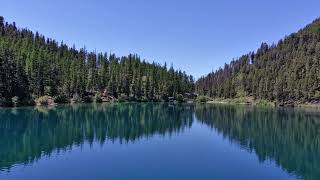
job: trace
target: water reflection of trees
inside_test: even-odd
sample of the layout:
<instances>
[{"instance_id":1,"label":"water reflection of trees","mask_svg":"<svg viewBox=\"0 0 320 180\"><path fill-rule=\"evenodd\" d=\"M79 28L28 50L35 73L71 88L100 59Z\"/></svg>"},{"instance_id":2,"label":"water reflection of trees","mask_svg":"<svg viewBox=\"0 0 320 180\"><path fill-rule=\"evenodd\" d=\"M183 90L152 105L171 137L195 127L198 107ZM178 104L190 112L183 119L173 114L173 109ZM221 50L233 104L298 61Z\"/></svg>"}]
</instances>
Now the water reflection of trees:
<instances>
[{"instance_id":1,"label":"water reflection of trees","mask_svg":"<svg viewBox=\"0 0 320 180\"><path fill-rule=\"evenodd\" d=\"M127 143L131 141L135 141L143 137L148 137L155 134L166 135L170 135L174 133L178 133L191 126L193 121L192 114L192 106L179 106L171 107L165 104L135 104L119 105L116 104L112 105L88 105L62 106L51 109L41 108L34 109L30 108L0 110L0 170L4 168L10 168L13 164L22 163L29 163L38 159L43 155L50 155L54 150L63 151L68 149L75 145L80 145L86 142L92 143L99 142L102 144L106 141L118 141L121 143Z\"/></svg>"},{"instance_id":2,"label":"water reflection of trees","mask_svg":"<svg viewBox=\"0 0 320 180\"><path fill-rule=\"evenodd\" d=\"M306 179L318 179L320 176L320 114L318 110L317 112L288 109L266 109L247 107L242 107L218 105L204 105L195 107L197 119L203 123L215 129L230 141L238 144L249 151L255 153L258 157L260 161L264 161L268 159L273 160L282 168L289 173L297 175Z\"/></svg>"},{"instance_id":3,"label":"water reflection of trees","mask_svg":"<svg viewBox=\"0 0 320 180\"><path fill-rule=\"evenodd\" d=\"M44 155L50 155L55 151L64 151L69 149L73 146L79 146L86 142L90 143L97 142L103 143L107 141L125 143L136 141L144 137L149 137L156 134L163 135L169 135L180 132L192 125L194 112L198 120L216 130L231 141L256 154L260 161L273 160L283 169L306 179L317 179L320 175L320 111L313 112L285 109L266 109L247 107L215 105L177 106L171 107L165 104L131 104L123 105L111 104L109 105L91 105L59 106L52 109L40 108L36 109L30 108L0 110L0 169L9 168L16 163L30 163L40 158Z\"/></svg>"}]
</instances>

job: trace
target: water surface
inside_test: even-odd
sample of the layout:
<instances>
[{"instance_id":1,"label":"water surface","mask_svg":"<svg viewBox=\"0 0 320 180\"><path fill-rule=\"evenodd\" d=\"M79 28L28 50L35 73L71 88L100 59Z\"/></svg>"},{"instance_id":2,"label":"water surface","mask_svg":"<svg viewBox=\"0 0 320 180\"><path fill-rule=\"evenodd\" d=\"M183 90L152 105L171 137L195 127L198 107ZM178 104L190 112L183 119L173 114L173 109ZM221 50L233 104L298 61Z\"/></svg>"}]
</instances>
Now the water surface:
<instances>
[{"instance_id":1,"label":"water surface","mask_svg":"<svg viewBox=\"0 0 320 180\"><path fill-rule=\"evenodd\" d=\"M77 105L58 106L52 109L35 107L8 109L0 109L0 179L8 180L27 179L44 179L48 180L59 179L102 179L213 179L320 179L320 112L315 110L306 110L259 108L240 106L212 105L190 105L146 104L134 104Z\"/></svg>"}]
</instances>

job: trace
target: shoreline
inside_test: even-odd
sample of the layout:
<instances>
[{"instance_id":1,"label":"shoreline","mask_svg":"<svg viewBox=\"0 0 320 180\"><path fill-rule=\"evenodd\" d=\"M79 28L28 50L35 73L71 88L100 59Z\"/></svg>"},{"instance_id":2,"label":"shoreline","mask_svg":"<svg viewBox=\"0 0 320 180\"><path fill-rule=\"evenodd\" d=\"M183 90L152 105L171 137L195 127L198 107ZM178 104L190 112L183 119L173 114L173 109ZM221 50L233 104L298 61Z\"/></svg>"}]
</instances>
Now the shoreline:
<instances>
[{"instance_id":1,"label":"shoreline","mask_svg":"<svg viewBox=\"0 0 320 180\"><path fill-rule=\"evenodd\" d=\"M51 108L59 106L68 105L88 105L93 104L97 105L110 104L118 104L135 103L143 104L150 103L160 103L175 104L173 105L180 104L196 104L195 100L194 102L187 101L185 102L178 102L172 103L168 101L111 101L109 102L88 102L70 103L61 103L43 104L26 105L12 106L0 106L0 109L7 109L16 108L33 107L44 107Z\"/></svg>"},{"instance_id":2,"label":"shoreline","mask_svg":"<svg viewBox=\"0 0 320 180\"><path fill-rule=\"evenodd\" d=\"M110 104L116 104L137 103L162 103L175 104L173 105L182 104L208 104L233 105L237 105L253 107L258 107L283 108L281 107L288 108L311 109L319 109L320 111L320 104L313 104L309 103L305 104L296 104L293 106L277 106L276 103L272 102L268 102L267 104L263 104L256 102L252 103L246 102L237 102L233 100L235 99L225 99L223 100L212 100L205 102L199 102L195 101L191 102L190 101L179 103L173 103L162 101L124 101L118 102L120 101L110 102L103 102L97 103L99 102L95 102L83 103L85 102L77 103L57 103L46 105L30 105L9 107L5 107L1 106L0 109L11 109L16 108L33 107L35 108L40 107L55 108L53 107L68 105L82 105L93 104L97 105Z\"/></svg>"},{"instance_id":3,"label":"shoreline","mask_svg":"<svg viewBox=\"0 0 320 180\"><path fill-rule=\"evenodd\" d=\"M300 104L284 105L280 106L275 103L276 102L264 101L262 104L260 101L248 102L237 102L236 99L225 99L223 100L211 100L206 102L206 104L219 104L236 105L244 105L248 106L265 107L283 107L300 108L319 108L320 110L320 104L314 104L308 103Z\"/></svg>"}]
</instances>

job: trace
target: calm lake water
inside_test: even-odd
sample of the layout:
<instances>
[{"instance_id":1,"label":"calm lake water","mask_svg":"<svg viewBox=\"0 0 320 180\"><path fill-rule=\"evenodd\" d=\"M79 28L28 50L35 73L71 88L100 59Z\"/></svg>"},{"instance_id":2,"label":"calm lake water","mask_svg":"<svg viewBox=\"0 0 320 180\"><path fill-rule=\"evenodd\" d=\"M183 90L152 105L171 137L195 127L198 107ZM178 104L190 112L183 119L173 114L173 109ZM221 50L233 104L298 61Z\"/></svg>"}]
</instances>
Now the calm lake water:
<instances>
[{"instance_id":1,"label":"calm lake water","mask_svg":"<svg viewBox=\"0 0 320 180\"><path fill-rule=\"evenodd\" d=\"M242 106L212 105L181 105L171 106L167 104L114 104L92 105L59 106L51 109L35 107L11 109L0 109L0 180L16 180L20 179L37 180L75 179L80 180L93 179L97 180L114 179L159 179L163 180L174 179L274 179L320 179L320 112L315 110L305 110L258 108Z\"/></svg>"}]
</instances>

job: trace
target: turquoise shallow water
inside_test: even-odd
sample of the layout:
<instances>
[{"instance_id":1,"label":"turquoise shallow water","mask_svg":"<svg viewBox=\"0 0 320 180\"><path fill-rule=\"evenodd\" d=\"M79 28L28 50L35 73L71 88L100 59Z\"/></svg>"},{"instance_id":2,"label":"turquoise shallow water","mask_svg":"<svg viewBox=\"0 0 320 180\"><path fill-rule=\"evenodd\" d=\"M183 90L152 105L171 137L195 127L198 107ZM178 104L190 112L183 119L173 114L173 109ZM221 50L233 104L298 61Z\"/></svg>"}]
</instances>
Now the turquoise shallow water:
<instances>
[{"instance_id":1,"label":"turquoise shallow water","mask_svg":"<svg viewBox=\"0 0 320 180\"><path fill-rule=\"evenodd\" d=\"M320 179L320 112L315 110L306 110L259 108L240 106L212 105L193 105L139 104L130 104L76 105L68 105L51 108L36 108L32 107L12 109L0 109L0 179L8 180L29 179L35 180L40 179L52 180L59 179L141 179L272 179Z\"/></svg>"}]
</instances>

